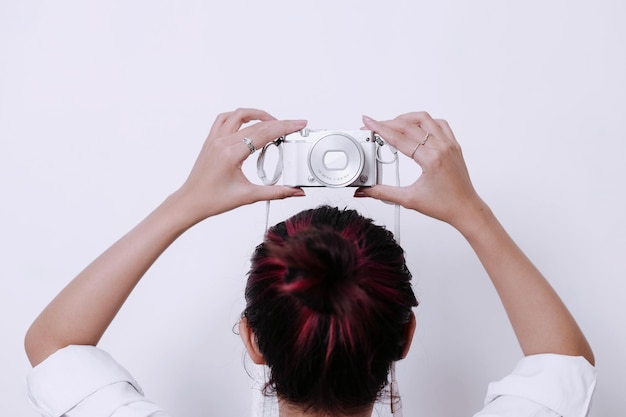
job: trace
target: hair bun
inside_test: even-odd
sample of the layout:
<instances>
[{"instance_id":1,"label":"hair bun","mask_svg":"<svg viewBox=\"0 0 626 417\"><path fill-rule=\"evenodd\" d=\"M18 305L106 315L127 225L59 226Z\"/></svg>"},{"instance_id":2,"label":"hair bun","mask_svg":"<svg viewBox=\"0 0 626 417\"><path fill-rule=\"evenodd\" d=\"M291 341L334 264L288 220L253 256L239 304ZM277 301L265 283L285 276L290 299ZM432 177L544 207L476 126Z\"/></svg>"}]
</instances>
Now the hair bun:
<instances>
[{"instance_id":1,"label":"hair bun","mask_svg":"<svg viewBox=\"0 0 626 417\"><path fill-rule=\"evenodd\" d=\"M322 206L317 208L303 211L268 229L265 239L255 250L246 287L246 307L244 315L270 371L264 393L274 393L287 403L314 414L335 415L362 415L383 393L391 364L398 359L406 340L405 326L411 316L411 307L418 305L409 282L411 277L406 265L403 251L388 230L352 210Z\"/></svg>"},{"instance_id":2,"label":"hair bun","mask_svg":"<svg viewBox=\"0 0 626 417\"><path fill-rule=\"evenodd\" d=\"M283 289L297 297L307 306L317 311L328 313L337 311L343 303L341 301L345 296L355 271L357 255L354 242L348 240L335 230L327 226L310 228L292 236L282 246L272 248L272 253L280 259L286 267Z\"/></svg>"}]
</instances>

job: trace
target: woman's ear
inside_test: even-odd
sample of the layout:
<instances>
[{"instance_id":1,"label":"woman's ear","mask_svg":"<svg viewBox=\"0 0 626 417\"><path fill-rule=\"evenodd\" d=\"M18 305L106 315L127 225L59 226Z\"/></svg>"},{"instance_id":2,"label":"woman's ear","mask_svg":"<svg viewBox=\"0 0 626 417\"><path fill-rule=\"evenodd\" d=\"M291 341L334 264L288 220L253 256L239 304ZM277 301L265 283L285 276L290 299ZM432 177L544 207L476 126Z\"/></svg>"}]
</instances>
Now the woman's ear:
<instances>
[{"instance_id":1,"label":"woman's ear","mask_svg":"<svg viewBox=\"0 0 626 417\"><path fill-rule=\"evenodd\" d=\"M404 359L407 355L410 349L411 344L413 339L416 327L416 319L413 311L411 311L409 321L405 323L403 328L404 338L404 344L402 348L401 359Z\"/></svg>"},{"instance_id":2,"label":"woman's ear","mask_svg":"<svg viewBox=\"0 0 626 417\"><path fill-rule=\"evenodd\" d=\"M254 363L258 365L262 365L266 363L264 358L262 354L259 349L256 336L253 331L249 328L247 320L244 316L239 323L239 333L242 340L245 346L249 356Z\"/></svg>"}]
</instances>

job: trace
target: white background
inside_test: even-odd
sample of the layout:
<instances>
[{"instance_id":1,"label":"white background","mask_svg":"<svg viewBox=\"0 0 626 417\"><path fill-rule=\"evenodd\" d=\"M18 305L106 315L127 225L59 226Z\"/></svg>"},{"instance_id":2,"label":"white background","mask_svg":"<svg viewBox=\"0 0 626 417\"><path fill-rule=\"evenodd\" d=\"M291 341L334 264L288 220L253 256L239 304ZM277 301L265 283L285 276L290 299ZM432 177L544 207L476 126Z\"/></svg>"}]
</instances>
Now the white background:
<instances>
[{"instance_id":1,"label":"white background","mask_svg":"<svg viewBox=\"0 0 626 417\"><path fill-rule=\"evenodd\" d=\"M619 0L581 1L286 1L1 1L0 6L0 330L2 335L0 375L0 416L34 416L25 396L24 379L29 367L21 344L27 327L50 299L91 260L150 211L183 181L216 114L239 107L260 107L281 118L307 118L313 128L359 128L362 113L382 119L421 109L449 121L463 147L475 186L513 236L561 294L590 340L596 354L599 382L590 416L624 415L625 362L626 194L626 3ZM150 270L101 343L132 371L150 397L175 416L249 415L249 381L239 339L232 330L243 307L243 290L250 252L262 237L265 207L261 202L204 222L182 237ZM487 383L509 373L521 354L500 304L477 260L460 235L445 224L403 210L402 237L421 304L416 311L419 329L409 358L398 366L406 416L469 416L480 408ZM280 221L298 210L325 202L352 207L392 227L394 209L376 201L353 200L347 191L314 190L308 198L273 203L270 222ZM419 175L419 167L402 159L403 184ZM245 169L254 178L252 159Z\"/></svg>"}]
</instances>

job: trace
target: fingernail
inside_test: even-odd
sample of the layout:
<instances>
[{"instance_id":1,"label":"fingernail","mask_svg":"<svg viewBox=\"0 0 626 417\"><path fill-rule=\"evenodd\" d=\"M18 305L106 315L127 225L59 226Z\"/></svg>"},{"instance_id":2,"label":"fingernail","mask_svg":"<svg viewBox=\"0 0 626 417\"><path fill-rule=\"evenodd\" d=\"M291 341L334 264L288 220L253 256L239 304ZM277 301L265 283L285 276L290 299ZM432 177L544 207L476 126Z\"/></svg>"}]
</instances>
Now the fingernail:
<instances>
[{"instance_id":1,"label":"fingernail","mask_svg":"<svg viewBox=\"0 0 626 417\"><path fill-rule=\"evenodd\" d=\"M364 115L362 117L363 121L368 122L375 122L375 120L368 116Z\"/></svg>"},{"instance_id":2,"label":"fingernail","mask_svg":"<svg viewBox=\"0 0 626 417\"><path fill-rule=\"evenodd\" d=\"M358 197L356 198L363 197L367 197L366 193L361 189L357 189L354 194L354 197Z\"/></svg>"},{"instance_id":3,"label":"fingernail","mask_svg":"<svg viewBox=\"0 0 626 417\"><path fill-rule=\"evenodd\" d=\"M305 196L305 194L304 190L298 188L293 191L292 196L297 197Z\"/></svg>"}]
</instances>

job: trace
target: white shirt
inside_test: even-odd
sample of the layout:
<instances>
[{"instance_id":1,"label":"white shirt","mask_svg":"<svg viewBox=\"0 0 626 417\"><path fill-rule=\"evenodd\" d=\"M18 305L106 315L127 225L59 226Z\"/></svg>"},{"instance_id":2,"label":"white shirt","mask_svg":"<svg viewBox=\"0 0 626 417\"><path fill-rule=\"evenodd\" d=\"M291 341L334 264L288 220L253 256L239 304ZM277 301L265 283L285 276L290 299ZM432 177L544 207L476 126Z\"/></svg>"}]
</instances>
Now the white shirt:
<instances>
[{"instance_id":1,"label":"white shirt","mask_svg":"<svg viewBox=\"0 0 626 417\"><path fill-rule=\"evenodd\" d=\"M132 376L107 353L93 346L70 346L56 352L32 370L28 376L28 395L33 405L43 417L169 417L164 411L144 397L142 389ZM596 369L583 358L552 354L540 354L523 358L512 373L501 380L490 384L485 402L485 407L473 417L584 417L587 413L596 382Z\"/></svg>"}]
</instances>

